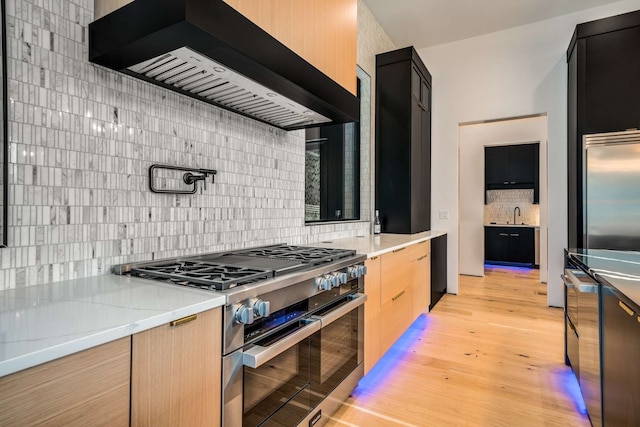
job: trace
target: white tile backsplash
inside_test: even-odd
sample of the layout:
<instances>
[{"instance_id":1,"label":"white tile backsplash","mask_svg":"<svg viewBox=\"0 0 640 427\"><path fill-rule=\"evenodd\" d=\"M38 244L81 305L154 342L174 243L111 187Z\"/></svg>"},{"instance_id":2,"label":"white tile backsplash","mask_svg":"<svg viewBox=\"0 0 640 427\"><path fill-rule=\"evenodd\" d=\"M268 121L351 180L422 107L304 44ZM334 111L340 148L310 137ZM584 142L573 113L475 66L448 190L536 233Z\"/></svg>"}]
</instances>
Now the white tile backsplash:
<instances>
[{"instance_id":1,"label":"white tile backsplash","mask_svg":"<svg viewBox=\"0 0 640 427\"><path fill-rule=\"evenodd\" d=\"M0 290L107 273L116 264L282 242L301 244L368 233L369 222L304 226L304 135L302 131L286 132L88 62L87 27L93 16L93 0L7 0L7 27L9 98L9 249L0 249ZM153 194L149 189L148 169L156 163L218 170L214 184L209 183L205 192L200 186L196 195ZM362 192L368 202L369 187Z\"/></svg>"},{"instance_id":2,"label":"white tile backsplash","mask_svg":"<svg viewBox=\"0 0 640 427\"><path fill-rule=\"evenodd\" d=\"M515 207L519 207L521 215L516 217L516 224L522 223L532 225L539 225L539 204L533 204L533 189L523 189L519 190L487 190L487 203L484 207L484 223L488 224L492 222L513 224Z\"/></svg>"}]
</instances>

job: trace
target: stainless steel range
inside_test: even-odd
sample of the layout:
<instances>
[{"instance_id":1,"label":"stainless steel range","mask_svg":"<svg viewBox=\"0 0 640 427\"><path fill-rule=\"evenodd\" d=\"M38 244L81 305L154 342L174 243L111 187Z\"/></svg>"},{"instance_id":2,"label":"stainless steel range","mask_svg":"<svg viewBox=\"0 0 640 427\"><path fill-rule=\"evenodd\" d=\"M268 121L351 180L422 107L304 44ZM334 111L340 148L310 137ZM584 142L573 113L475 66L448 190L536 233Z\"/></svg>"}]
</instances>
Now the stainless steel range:
<instances>
[{"instance_id":1,"label":"stainless steel range","mask_svg":"<svg viewBox=\"0 0 640 427\"><path fill-rule=\"evenodd\" d=\"M217 292L226 295L222 334L223 338L222 369L223 391L222 425L227 427L244 426L319 426L341 405L363 375L363 307L366 297L363 293L364 257L347 250L285 245L281 244L228 252L118 266L114 272Z\"/></svg>"}]
</instances>

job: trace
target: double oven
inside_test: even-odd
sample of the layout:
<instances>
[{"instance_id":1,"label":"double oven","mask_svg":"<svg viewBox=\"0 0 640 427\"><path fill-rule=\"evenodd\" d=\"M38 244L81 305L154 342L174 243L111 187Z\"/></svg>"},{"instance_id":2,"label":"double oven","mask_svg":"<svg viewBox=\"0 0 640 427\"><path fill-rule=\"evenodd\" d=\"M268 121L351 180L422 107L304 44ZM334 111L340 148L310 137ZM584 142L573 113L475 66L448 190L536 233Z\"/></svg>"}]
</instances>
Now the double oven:
<instances>
[{"instance_id":1,"label":"double oven","mask_svg":"<svg viewBox=\"0 0 640 427\"><path fill-rule=\"evenodd\" d=\"M365 258L350 250L280 245L119 266L116 272L225 294L226 299L222 331L223 353L212 357L222 357L222 425L226 427L267 427L320 426L347 398L364 373L363 361L364 277L366 269L363 263Z\"/></svg>"},{"instance_id":2,"label":"double oven","mask_svg":"<svg viewBox=\"0 0 640 427\"><path fill-rule=\"evenodd\" d=\"M364 267L360 264L334 269L328 274L309 274L293 286L284 287L262 295L259 300L248 300L248 306L253 307L269 302L269 314L243 324L242 310L247 304L229 304L225 310L224 352L222 358L223 374L223 426L272 426L321 425L348 396L363 375L363 329L365 296L362 292Z\"/></svg>"}]
</instances>

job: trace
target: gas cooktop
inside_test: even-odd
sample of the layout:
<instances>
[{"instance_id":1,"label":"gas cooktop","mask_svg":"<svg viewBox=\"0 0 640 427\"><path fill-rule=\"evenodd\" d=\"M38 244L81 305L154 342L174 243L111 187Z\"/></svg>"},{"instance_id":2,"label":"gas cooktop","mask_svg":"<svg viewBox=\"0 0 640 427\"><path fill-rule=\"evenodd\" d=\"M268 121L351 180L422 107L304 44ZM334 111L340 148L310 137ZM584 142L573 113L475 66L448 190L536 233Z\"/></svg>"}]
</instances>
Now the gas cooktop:
<instances>
[{"instance_id":1,"label":"gas cooktop","mask_svg":"<svg viewBox=\"0 0 640 427\"><path fill-rule=\"evenodd\" d=\"M355 251L351 250L284 245L277 245L253 248L223 253L208 254L190 257L118 266L114 269L117 274L128 274L135 277L145 278L173 284L209 290L222 291L249 284L253 284L286 274L310 269L355 256Z\"/></svg>"}]
</instances>

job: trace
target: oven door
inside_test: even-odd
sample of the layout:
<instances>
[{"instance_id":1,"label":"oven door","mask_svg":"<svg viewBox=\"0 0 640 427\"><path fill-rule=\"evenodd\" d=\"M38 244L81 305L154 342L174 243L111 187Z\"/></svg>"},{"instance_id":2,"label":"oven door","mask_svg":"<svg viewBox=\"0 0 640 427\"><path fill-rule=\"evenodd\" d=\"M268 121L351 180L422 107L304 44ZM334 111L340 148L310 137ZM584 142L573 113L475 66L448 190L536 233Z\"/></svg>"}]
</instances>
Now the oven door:
<instances>
[{"instance_id":1,"label":"oven door","mask_svg":"<svg viewBox=\"0 0 640 427\"><path fill-rule=\"evenodd\" d=\"M323 328L311 337L311 390L312 406L316 406L351 374L363 361L363 341L364 303L367 299L366 295L358 293L346 297L314 314L314 318L320 319Z\"/></svg>"},{"instance_id":2,"label":"oven door","mask_svg":"<svg viewBox=\"0 0 640 427\"><path fill-rule=\"evenodd\" d=\"M322 328L318 319L302 319L257 342L223 358L223 425L250 427L262 426L281 427L295 425L305 417L311 409L310 390L310 354L311 336Z\"/></svg>"}]
</instances>

